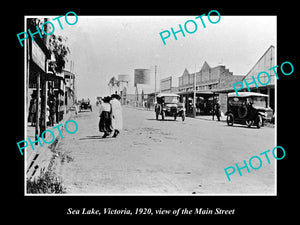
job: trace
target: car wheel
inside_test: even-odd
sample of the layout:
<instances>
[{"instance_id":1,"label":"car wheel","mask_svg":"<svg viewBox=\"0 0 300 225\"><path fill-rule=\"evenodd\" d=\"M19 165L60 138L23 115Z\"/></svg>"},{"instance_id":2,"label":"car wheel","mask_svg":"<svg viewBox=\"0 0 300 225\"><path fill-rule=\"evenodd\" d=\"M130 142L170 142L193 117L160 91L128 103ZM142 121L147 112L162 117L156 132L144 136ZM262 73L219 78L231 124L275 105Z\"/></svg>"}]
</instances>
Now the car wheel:
<instances>
[{"instance_id":1,"label":"car wheel","mask_svg":"<svg viewBox=\"0 0 300 225\"><path fill-rule=\"evenodd\" d=\"M261 115L257 115L256 122L257 129L258 127L259 129L262 125L262 116Z\"/></svg>"},{"instance_id":2,"label":"car wheel","mask_svg":"<svg viewBox=\"0 0 300 225\"><path fill-rule=\"evenodd\" d=\"M229 113L227 116L227 122L228 126L233 126L234 122L234 117L232 113Z\"/></svg>"}]
</instances>

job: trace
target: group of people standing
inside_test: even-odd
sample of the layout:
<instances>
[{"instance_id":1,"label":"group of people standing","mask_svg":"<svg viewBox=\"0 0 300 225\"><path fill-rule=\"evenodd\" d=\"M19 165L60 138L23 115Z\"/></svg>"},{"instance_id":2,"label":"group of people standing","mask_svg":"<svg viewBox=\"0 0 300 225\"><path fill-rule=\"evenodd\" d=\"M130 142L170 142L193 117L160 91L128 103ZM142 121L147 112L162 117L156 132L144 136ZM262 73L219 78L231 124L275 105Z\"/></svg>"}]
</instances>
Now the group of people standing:
<instances>
[{"instance_id":1,"label":"group of people standing","mask_svg":"<svg viewBox=\"0 0 300 225\"><path fill-rule=\"evenodd\" d=\"M99 131L104 133L103 138L105 138L111 134L114 130L113 136L111 137L117 137L121 130L122 130L123 126L122 109L120 101L120 96L116 94L113 94L113 95L105 97L104 98L100 100L99 117L100 117L99 124Z\"/></svg>"},{"instance_id":2,"label":"group of people standing","mask_svg":"<svg viewBox=\"0 0 300 225\"><path fill-rule=\"evenodd\" d=\"M54 95L49 94L49 91L48 93L48 97L49 95L47 102L45 115L46 119L47 126L54 126L55 122L56 124L57 112L57 100ZM37 121L36 120L37 100L36 92L35 92L31 94L31 98L29 106L29 111L28 122L31 122L31 126L35 126ZM39 108L41 108L41 98L39 98Z\"/></svg>"}]
</instances>

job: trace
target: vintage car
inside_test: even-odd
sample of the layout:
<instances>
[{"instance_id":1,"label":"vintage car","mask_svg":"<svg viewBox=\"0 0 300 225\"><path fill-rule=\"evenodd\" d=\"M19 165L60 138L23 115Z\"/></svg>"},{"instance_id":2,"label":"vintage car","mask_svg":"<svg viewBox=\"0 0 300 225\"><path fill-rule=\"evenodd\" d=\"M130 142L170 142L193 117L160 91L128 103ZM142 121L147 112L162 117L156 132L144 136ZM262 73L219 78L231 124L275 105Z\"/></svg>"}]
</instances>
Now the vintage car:
<instances>
[{"instance_id":1,"label":"vintage car","mask_svg":"<svg viewBox=\"0 0 300 225\"><path fill-rule=\"evenodd\" d=\"M158 97L156 98L157 102L155 105L156 120L158 120L160 114L162 118L163 121L167 116L170 117L174 117L174 120L176 120L178 116L182 117L182 121L186 120L185 119L185 109L184 104L179 101L180 96L176 94L168 94L162 93L156 96Z\"/></svg>"},{"instance_id":2,"label":"vintage car","mask_svg":"<svg viewBox=\"0 0 300 225\"><path fill-rule=\"evenodd\" d=\"M80 113L82 110L88 110L88 108L91 112L92 110L92 106L90 105L90 101L88 100L84 100L84 99L80 101L79 110Z\"/></svg>"},{"instance_id":3,"label":"vintage car","mask_svg":"<svg viewBox=\"0 0 300 225\"><path fill-rule=\"evenodd\" d=\"M258 129L263 125L265 120L272 120L273 116L273 111L268 105L268 100L267 102L268 95L252 92L240 92L238 97L235 92L231 92L233 93L228 93L228 98L227 111L225 114L227 117L227 122L228 126L233 126L234 123L245 124L249 127L255 125Z\"/></svg>"}]
</instances>

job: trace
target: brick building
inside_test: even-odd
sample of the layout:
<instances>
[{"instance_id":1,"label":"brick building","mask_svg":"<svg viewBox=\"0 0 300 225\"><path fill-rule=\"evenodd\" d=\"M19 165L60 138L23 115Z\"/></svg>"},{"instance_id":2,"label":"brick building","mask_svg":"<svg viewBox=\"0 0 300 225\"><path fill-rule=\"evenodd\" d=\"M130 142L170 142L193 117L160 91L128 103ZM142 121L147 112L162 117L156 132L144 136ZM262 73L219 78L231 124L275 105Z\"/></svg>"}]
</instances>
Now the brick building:
<instances>
[{"instance_id":1,"label":"brick building","mask_svg":"<svg viewBox=\"0 0 300 225\"><path fill-rule=\"evenodd\" d=\"M200 71L196 72L196 78L195 73L190 73L186 68L180 78L179 76L179 90L178 94L179 94L186 105L187 115L191 115L193 112L192 105L193 107L194 91L194 80L196 79L196 83L195 87L196 91L195 95L196 103L195 101L196 110L196 114L212 114L213 105L218 98L219 100L219 95L216 91L227 87L238 81L240 81L245 77L235 75L231 72L223 65L219 65L214 67L210 67L208 63L205 61ZM223 98L220 99L222 105Z\"/></svg>"},{"instance_id":2,"label":"brick building","mask_svg":"<svg viewBox=\"0 0 300 225\"><path fill-rule=\"evenodd\" d=\"M174 87L172 83L172 76L170 76L166 78L160 80L160 92L163 93L177 93L178 91L178 87Z\"/></svg>"}]
</instances>

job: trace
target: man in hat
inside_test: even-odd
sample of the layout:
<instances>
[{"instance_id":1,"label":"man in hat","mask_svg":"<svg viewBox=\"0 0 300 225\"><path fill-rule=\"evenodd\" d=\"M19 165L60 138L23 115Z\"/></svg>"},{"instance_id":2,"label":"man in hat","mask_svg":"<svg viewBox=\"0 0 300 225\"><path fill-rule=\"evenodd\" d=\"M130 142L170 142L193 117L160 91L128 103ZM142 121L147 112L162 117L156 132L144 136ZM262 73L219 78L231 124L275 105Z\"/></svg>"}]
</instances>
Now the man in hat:
<instances>
[{"instance_id":1,"label":"man in hat","mask_svg":"<svg viewBox=\"0 0 300 225\"><path fill-rule=\"evenodd\" d=\"M215 105L215 113L218 120L219 122L220 120L221 114L220 105L220 101L218 100Z\"/></svg>"}]
</instances>

